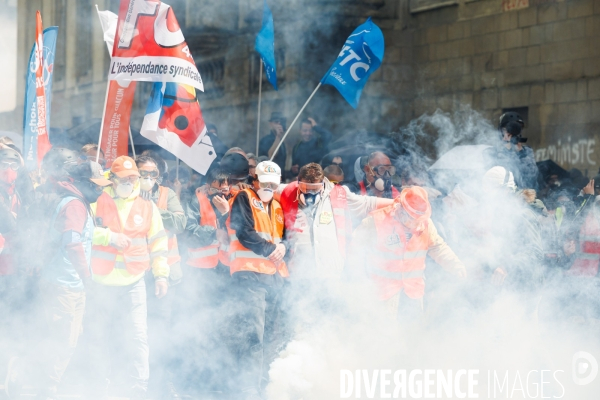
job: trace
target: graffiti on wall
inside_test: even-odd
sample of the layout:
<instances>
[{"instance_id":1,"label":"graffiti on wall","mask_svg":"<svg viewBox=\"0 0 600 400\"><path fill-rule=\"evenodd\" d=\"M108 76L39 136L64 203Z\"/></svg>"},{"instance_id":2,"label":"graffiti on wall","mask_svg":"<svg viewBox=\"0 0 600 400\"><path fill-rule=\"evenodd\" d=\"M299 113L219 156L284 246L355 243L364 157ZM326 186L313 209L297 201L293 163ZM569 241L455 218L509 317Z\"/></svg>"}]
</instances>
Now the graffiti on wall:
<instances>
[{"instance_id":1,"label":"graffiti on wall","mask_svg":"<svg viewBox=\"0 0 600 400\"><path fill-rule=\"evenodd\" d=\"M550 159L561 165L571 165L594 166L596 165L595 148L596 141L594 138L586 139L571 140L569 136L566 141L559 140L554 144L548 145L547 147L536 149L535 154L536 161L542 161Z\"/></svg>"}]
</instances>

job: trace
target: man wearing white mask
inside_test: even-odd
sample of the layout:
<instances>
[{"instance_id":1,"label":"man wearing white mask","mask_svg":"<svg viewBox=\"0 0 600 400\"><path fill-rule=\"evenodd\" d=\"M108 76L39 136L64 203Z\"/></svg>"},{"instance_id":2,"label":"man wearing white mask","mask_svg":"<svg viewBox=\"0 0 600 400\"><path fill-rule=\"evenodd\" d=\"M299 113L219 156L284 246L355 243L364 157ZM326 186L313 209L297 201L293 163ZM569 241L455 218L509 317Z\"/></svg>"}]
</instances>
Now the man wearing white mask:
<instances>
[{"instance_id":1,"label":"man wearing white mask","mask_svg":"<svg viewBox=\"0 0 600 400\"><path fill-rule=\"evenodd\" d=\"M256 166L256 173L252 178L252 188L243 189L236 196L232 204L230 218L228 225L231 242L229 250L230 270L235 289L238 314L230 331L234 336L234 353L239 355L238 360L237 382L240 400L260 400L261 381L275 355L276 341L275 329L277 325L281 290L288 275L287 267L283 259L287 250L282 241L284 234L284 222L282 208L278 201L272 198L281 181L281 168L272 161L263 161Z\"/></svg>"},{"instance_id":2,"label":"man wearing white mask","mask_svg":"<svg viewBox=\"0 0 600 400\"><path fill-rule=\"evenodd\" d=\"M108 349L123 356L127 361L121 365L111 365L112 381L125 377L130 380L131 398L138 399L145 398L149 376L146 285L143 279L146 271L151 269L155 278L155 295L160 298L166 295L168 288L169 267L167 259L168 243L160 212L155 204L140 197L140 174L134 160L126 156L122 156L113 161L109 178L114 184L104 190L97 203L91 205L96 224L94 231L91 265L93 280L96 284L90 290L87 327L86 331L92 344L90 350L91 381L87 386L90 398L102 397L105 388L102 384L107 376L106 360L111 359L105 354Z\"/></svg>"}]
</instances>

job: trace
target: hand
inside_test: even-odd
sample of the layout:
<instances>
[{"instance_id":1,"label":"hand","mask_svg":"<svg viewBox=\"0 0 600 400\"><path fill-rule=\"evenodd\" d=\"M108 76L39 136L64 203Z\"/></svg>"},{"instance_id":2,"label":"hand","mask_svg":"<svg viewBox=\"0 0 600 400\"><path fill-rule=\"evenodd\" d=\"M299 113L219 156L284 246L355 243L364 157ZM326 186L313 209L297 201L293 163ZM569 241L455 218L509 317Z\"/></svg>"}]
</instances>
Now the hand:
<instances>
[{"instance_id":1,"label":"hand","mask_svg":"<svg viewBox=\"0 0 600 400\"><path fill-rule=\"evenodd\" d=\"M296 164L291 167L291 172L295 175L297 175L299 172L299 165Z\"/></svg>"},{"instance_id":2,"label":"hand","mask_svg":"<svg viewBox=\"0 0 600 400\"><path fill-rule=\"evenodd\" d=\"M163 297L167 294L168 290L168 284L166 280L160 279L155 281L155 294L159 299Z\"/></svg>"},{"instance_id":3,"label":"hand","mask_svg":"<svg viewBox=\"0 0 600 400\"><path fill-rule=\"evenodd\" d=\"M594 179L591 179L587 185L583 188L583 193L588 195L592 195L595 193L594 188Z\"/></svg>"},{"instance_id":4,"label":"hand","mask_svg":"<svg viewBox=\"0 0 600 400\"><path fill-rule=\"evenodd\" d=\"M277 264L282 261L286 253L286 249L284 245L280 243L281 244L277 244L276 249L268 256L269 260Z\"/></svg>"},{"instance_id":5,"label":"hand","mask_svg":"<svg viewBox=\"0 0 600 400\"><path fill-rule=\"evenodd\" d=\"M223 215L224 215L229 212L230 207L228 201L221 196L219 195L218 195L213 197L212 202L219 212Z\"/></svg>"},{"instance_id":6,"label":"hand","mask_svg":"<svg viewBox=\"0 0 600 400\"><path fill-rule=\"evenodd\" d=\"M275 128L275 134L280 140L284 133L283 126L281 124L277 124Z\"/></svg>"},{"instance_id":7,"label":"hand","mask_svg":"<svg viewBox=\"0 0 600 400\"><path fill-rule=\"evenodd\" d=\"M312 117L308 117L310 118L307 118L310 122L312 126L313 127L317 126L317 122Z\"/></svg>"},{"instance_id":8,"label":"hand","mask_svg":"<svg viewBox=\"0 0 600 400\"><path fill-rule=\"evenodd\" d=\"M565 255L568 256L569 256L575 253L576 251L576 245L574 240L572 240L565 242L563 245L563 250Z\"/></svg>"},{"instance_id":9,"label":"hand","mask_svg":"<svg viewBox=\"0 0 600 400\"><path fill-rule=\"evenodd\" d=\"M128 248L131 244L131 239L126 236L125 234L121 233L111 232L110 236L109 245L110 245L120 250L122 250Z\"/></svg>"},{"instance_id":10,"label":"hand","mask_svg":"<svg viewBox=\"0 0 600 400\"><path fill-rule=\"evenodd\" d=\"M496 286L502 286L507 275L507 274L503 269L499 267L494 272L492 276L492 283Z\"/></svg>"},{"instance_id":11,"label":"hand","mask_svg":"<svg viewBox=\"0 0 600 400\"><path fill-rule=\"evenodd\" d=\"M465 268L463 267L457 271L457 276L462 279L468 278L467 277L467 272Z\"/></svg>"}]
</instances>

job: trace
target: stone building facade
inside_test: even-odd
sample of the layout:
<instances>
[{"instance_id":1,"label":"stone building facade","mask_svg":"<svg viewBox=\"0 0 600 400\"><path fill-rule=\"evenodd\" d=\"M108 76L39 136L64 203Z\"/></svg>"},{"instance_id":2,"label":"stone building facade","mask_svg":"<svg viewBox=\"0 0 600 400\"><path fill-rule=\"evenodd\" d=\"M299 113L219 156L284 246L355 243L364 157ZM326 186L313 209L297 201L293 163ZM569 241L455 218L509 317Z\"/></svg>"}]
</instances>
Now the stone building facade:
<instances>
[{"instance_id":1,"label":"stone building facade","mask_svg":"<svg viewBox=\"0 0 600 400\"><path fill-rule=\"evenodd\" d=\"M423 114L441 110L451 112L469 106L494 123L503 110L518 109L527 120L526 134L539 160L551 158L568 168L577 167L594 176L600 165L600 139L597 133L600 115L600 0L269 0L275 21L277 58L280 89L275 92L264 79L261 122L263 135L268 132L267 121L271 111L281 111L292 118L333 62L348 34L369 16L382 28L386 43L386 54L381 68L369 79L357 110L353 110L332 87L322 87L308 107L305 115L314 117L338 136L359 128L382 132L393 132ZM218 124L225 143L240 145L250 152L255 149L259 62L253 49L255 36L261 25L262 0L173 0L169 2L174 9L205 83L205 92L198 94L205 119ZM23 72L33 42L35 10L41 9L46 27L55 24L61 26L55 71L52 111L52 126L66 128L101 117L109 59L93 4L117 12L119 0L26 0L18 2L18 70ZM138 86L132 127L139 127L149 92L149 85ZM0 114L1 129L21 130L22 104L12 113ZM24 77L19 83L19 100L24 92ZM291 145L297 136L289 139Z\"/></svg>"}]
</instances>

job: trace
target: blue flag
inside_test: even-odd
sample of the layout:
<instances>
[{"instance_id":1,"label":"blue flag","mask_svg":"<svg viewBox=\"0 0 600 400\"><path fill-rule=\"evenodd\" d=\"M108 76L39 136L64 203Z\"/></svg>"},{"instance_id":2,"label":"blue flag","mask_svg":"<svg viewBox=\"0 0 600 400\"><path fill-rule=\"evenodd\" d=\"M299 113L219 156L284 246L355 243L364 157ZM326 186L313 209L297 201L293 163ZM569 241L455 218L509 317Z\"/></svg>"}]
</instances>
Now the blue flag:
<instances>
[{"instance_id":1,"label":"blue flag","mask_svg":"<svg viewBox=\"0 0 600 400\"><path fill-rule=\"evenodd\" d=\"M26 166L30 169L37 169L37 162L38 110L36 98L36 59L35 54L36 44L34 44L29 59L25 91L24 114L23 154L25 159ZM46 105L46 128L50 131L52 80L58 27L54 26L48 28L43 31L43 41L44 45L43 54L43 81L45 87Z\"/></svg>"},{"instance_id":2,"label":"blue flag","mask_svg":"<svg viewBox=\"0 0 600 400\"><path fill-rule=\"evenodd\" d=\"M267 4L266 0L264 2L264 9L263 14L262 27L255 41L255 49L259 54L264 65L267 78L277 91L276 64L274 50L274 26L272 13Z\"/></svg>"},{"instance_id":3,"label":"blue flag","mask_svg":"<svg viewBox=\"0 0 600 400\"><path fill-rule=\"evenodd\" d=\"M356 28L346 41L337 59L322 79L320 83L332 85L337 88L340 93L353 108L357 108L361 93L370 75L380 66L384 56L384 38L382 32L378 26L369 18L365 23Z\"/></svg>"}]
</instances>

